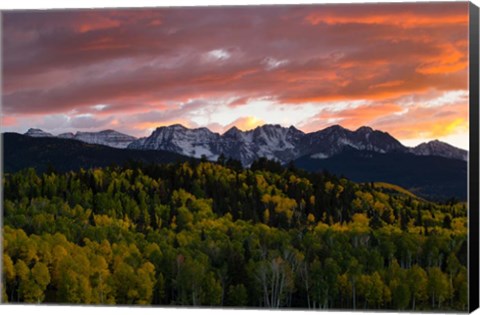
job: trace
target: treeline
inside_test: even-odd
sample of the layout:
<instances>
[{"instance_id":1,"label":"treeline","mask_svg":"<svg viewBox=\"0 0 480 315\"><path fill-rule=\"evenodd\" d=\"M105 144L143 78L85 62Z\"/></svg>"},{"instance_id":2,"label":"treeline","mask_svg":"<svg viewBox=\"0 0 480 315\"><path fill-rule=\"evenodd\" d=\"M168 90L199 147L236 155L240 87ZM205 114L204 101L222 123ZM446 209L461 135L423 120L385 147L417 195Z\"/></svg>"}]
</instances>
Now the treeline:
<instances>
[{"instance_id":1,"label":"treeline","mask_svg":"<svg viewBox=\"0 0 480 315\"><path fill-rule=\"evenodd\" d=\"M184 305L324 308L444 310L467 310L467 265L466 206L453 200L440 204L422 200L396 186L382 183L357 184L325 173L319 174L306 173L291 166L284 168L274 162L261 159L246 170L232 160L220 159L218 163L203 162L145 166L136 164L60 174L54 171L38 175L31 169L4 176L3 279L2 295L5 302Z\"/></svg>"}]
</instances>

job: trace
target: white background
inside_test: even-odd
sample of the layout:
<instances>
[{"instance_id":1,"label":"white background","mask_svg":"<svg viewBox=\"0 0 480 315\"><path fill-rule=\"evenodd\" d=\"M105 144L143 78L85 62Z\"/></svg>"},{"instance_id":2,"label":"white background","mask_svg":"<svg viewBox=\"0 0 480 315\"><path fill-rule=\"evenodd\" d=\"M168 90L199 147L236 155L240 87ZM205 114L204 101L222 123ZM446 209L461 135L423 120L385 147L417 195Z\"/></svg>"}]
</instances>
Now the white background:
<instances>
[{"instance_id":1,"label":"white background","mask_svg":"<svg viewBox=\"0 0 480 315\"><path fill-rule=\"evenodd\" d=\"M386 2L417 2L409 0L405 1L355 0L258 0L172 0L168 1L152 0L67 0L60 1L50 0L0 0L0 10L21 9L78 8L126 7L182 6L203 5L219 5L274 4L345 3ZM0 305L0 315L17 315L21 314L56 315L64 314L73 315L84 315L86 312L89 315L128 315L141 313L141 315L215 315L267 315L286 314L285 311L255 310L205 309L185 309L138 307L97 307L63 306L24 306ZM302 311L288 311L287 315L304 315L312 312ZM335 312L329 311L330 314L355 314L352 312ZM392 314L379 312L372 313L362 312L355 312L363 314ZM474 0L473 3L480 7L480 0ZM480 309L472 314L480 315Z\"/></svg>"}]
</instances>

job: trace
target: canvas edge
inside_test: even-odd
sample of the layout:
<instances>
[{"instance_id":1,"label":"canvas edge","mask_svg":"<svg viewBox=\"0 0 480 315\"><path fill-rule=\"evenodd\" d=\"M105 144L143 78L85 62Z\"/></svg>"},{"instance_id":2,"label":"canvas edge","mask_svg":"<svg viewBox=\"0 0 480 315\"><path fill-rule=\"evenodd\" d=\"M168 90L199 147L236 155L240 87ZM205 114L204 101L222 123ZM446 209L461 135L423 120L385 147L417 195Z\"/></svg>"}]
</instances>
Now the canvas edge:
<instances>
[{"instance_id":1,"label":"canvas edge","mask_svg":"<svg viewBox=\"0 0 480 315\"><path fill-rule=\"evenodd\" d=\"M469 256L468 267L469 289L469 312L472 312L479 307L479 206L479 109L479 8L471 2L469 4L469 129L470 133L469 146L469 178L468 195L469 217L468 224Z\"/></svg>"},{"instance_id":2,"label":"canvas edge","mask_svg":"<svg viewBox=\"0 0 480 315\"><path fill-rule=\"evenodd\" d=\"M3 147L3 130L2 121L0 121L0 178L1 182L0 186L0 251L2 254L0 261L0 305L4 304L2 292L4 283L3 274L3 233L4 229L3 220L3 173L4 168ZM0 10L0 114L3 113L3 61L3 43L3 18L4 10Z\"/></svg>"},{"instance_id":3,"label":"canvas edge","mask_svg":"<svg viewBox=\"0 0 480 315\"><path fill-rule=\"evenodd\" d=\"M479 75L479 38L480 34L479 29L479 8L471 0L469 3L469 133L468 186L468 265L468 311L471 313L479 308L479 281L480 275L479 271L480 267L479 256L480 258L479 245L480 232L479 229L480 221L479 214L480 210L479 197L480 192L479 187L479 138L480 134L479 125L480 116ZM0 63L0 114L2 111L3 103L2 78L3 74L2 63ZM3 176L3 135L0 135L0 176ZM3 186L0 190L0 229L3 229ZM3 13L11 10L0 10L0 34L2 34L3 18ZM0 236L0 250L3 254L3 230ZM2 60L2 48L3 36L0 36L0 60ZM3 272L0 272L0 289L3 285ZM3 259L0 259L0 271L3 271ZM5 304L2 300L2 295L0 291L0 305ZM0 121L0 132L2 132L2 125ZM100 9L110 9L108 8L97 8ZM139 9L134 7L131 9Z\"/></svg>"}]
</instances>

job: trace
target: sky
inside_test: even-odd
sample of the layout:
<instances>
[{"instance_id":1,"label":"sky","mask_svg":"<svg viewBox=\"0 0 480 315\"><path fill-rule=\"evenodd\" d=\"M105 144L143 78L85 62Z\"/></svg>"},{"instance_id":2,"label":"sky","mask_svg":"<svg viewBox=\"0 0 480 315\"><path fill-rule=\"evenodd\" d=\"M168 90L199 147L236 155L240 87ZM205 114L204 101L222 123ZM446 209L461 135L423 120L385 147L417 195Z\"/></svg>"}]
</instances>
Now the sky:
<instances>
[{"instance_id":1,"label":"sky","mask_svg":"<svg viewBox=\"0 0 480 315\"><path fill-rule=\"evenodd\" d=\"M54 11L23 11L3 13L2 53L3 83L1 122L3 131L25 132L31 126L56 134L72 131L94 131L112 129L139 137L148 135L157 127L179 123L191 128L204 127L222 133L234 126L245 131L266 123L297 127L305 132L312 132L336 124L354 130L364 125L388 132L407 146L437 139L468 149L468 2L441 3L355 4L235 7L206 7L143 9Z\"/></svg>"}]
</instances>

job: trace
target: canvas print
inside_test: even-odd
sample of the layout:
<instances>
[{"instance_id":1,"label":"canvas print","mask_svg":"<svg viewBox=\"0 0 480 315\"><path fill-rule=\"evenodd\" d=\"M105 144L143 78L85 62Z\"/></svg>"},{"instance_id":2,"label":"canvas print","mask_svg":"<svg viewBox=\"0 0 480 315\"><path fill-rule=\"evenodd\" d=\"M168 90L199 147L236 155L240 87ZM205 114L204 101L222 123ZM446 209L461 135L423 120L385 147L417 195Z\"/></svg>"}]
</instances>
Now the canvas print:
<instances>
[{"instance_id":1,"label":"canvas print","mask_svg":"<svg viewBox=\"0 0 480 315\"><path fill-rule=\"evenodd\" d=\"M2 65L3 73L1 122L3 146L2 205L2 303L17 303L178 306L201 306L264 309L457 311L468 311L468 251L469 53L469 2L411 3L190 7L114 9L2 11Z\"/></svg>"}]
</instances>

